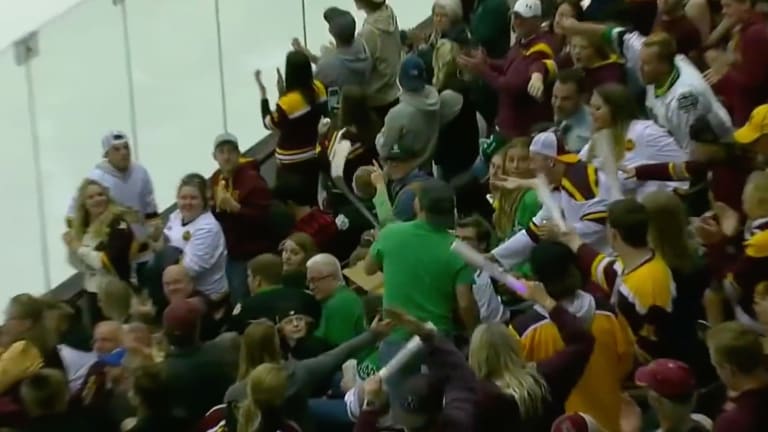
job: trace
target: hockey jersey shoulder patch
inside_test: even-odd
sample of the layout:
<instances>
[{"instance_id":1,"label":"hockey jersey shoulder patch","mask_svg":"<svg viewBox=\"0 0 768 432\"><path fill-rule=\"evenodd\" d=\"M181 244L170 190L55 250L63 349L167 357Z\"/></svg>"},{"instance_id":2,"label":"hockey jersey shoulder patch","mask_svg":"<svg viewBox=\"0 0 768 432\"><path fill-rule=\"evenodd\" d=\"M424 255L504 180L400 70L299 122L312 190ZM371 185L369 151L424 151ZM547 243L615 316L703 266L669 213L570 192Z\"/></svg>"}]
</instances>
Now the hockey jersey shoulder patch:
<instances>
[{"instance_id":1,"label":"hockey jersey shoulder patch","mask_svg":"<svg viewBox=\"0 0 768 432\"><path fill-rule=\"evenodd\" d=\"M687 91L680 94L676 97L676 103L678 110L684 113L688 113L695 112L699 108L700 100L698 95L691 91Z\"/></svg>"},{"instance_id":2,"label":"hockey jersey shoulder patch","mask_svg":"<svg viewBox=\"0 0 768 432\"><path fill-rule=\"evenodd\" d=\"M581 163L569 164L561 183L562 189L566 193L574 200L580 202L592 200L598 196L599 187L598 186L598 175L595 166L580 162Z\"/></svg>"}]
</instances>

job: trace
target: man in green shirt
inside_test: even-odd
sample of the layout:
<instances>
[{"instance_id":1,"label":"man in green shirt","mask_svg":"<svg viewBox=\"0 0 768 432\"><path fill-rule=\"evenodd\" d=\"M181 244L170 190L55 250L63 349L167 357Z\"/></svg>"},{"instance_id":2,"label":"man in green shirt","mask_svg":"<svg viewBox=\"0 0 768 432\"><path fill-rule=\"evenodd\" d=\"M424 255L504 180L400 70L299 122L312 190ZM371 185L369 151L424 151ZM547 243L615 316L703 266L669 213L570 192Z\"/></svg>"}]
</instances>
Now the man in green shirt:
<instances>
[{"instance_id":1,"label":"man in green shirt","mask_svg":"<svg viewBox=\"0 0 768 432\"><path fill-rule=\"evenodd\" d=\"M363 303L359 296L345 285L339 261L333 256L329 254L320 254L311 258L307 263L307 282L313 295L322 305L322 315L315 335L324 339L334 345L340 345L366 331L365 311Z\"/></svg>"},{"instance_id":2,"label":"man in green shirt","mask_svg":"<svg viewBox=\"0 0 768 432\"><path fill-rule=\"evenodd\" d=\"M364 270L370 275L383 270L384 278L383 309L395 309L400 310L424 322L430 322L435 325L439 332L450 337L459 331L454 321L454 312L458 312L465 330L470 333L478 323L478 311L472 289L474 270L467 266L461 258L450 250L454 237L449 230L454 228L456 220L455 197L452 188L444 182L430 178L420 183L415 202L417 217L414 221L389 224L380 232L365 261ZM381 365L385 365L406 342L408 335L401 329L397 329L380 345L379 358ZM388 380L390 394L397 400L397 387L413 370L409 368Z\"/></svg>"}]
</instances>

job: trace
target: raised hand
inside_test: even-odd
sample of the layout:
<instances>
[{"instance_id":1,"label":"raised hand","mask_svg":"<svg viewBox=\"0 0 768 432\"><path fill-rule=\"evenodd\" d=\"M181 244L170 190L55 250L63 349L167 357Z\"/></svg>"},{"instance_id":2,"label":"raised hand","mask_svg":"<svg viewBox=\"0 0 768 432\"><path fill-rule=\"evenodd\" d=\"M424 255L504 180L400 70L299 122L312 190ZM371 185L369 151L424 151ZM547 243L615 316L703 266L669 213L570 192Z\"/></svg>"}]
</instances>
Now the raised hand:
<instances>
[{"instance_id":1,"label":"raised hand","mask_svg":"<svg viewBox=\"0 0 768 432\"><path fill-rule=\"evenodd\" d=\"M741 227L741 218L738 212L722 202L715 202L713 205L713 210L717 216L721 231L727 236L730 237L737 235Z\"/></svg>"},{"instance_id":2,"label":"raised hand","mask_svg":"<svg viewBox=\"0 0 768 432\"><path fill-rule=\"evenodd\" d=\"M532 179L523 179L514 177L500 176L496 179L491 181L491 185L504 189L509 190L513 190L521 188L533 188L535 185L535 181Z\"/></svg>"}]
</instances>

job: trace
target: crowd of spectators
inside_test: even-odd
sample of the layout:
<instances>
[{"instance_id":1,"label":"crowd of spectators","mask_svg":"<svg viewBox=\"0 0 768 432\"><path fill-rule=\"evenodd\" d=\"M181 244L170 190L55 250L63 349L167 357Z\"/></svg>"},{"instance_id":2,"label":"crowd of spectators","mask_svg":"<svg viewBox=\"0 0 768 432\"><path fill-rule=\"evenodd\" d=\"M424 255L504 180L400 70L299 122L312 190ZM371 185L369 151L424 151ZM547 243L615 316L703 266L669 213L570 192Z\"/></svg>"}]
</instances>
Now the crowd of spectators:
<instances>
[{"instance_id":1,"label":"crowd of spectators","mask_svg":"<svg viewBox=\"0 0 768 432\"><path fill-rule=\"evenodd\" d=\"M333 42L314 54L295 39L277 81L278 101L270 101L259 70L254 75L261 100L253 125L276 132L276 180L265 181L259 160L248 158L236 135L226 132L214 138L211 150L219 169L210 174L189 173L178 182L175 210L165 218L159 210L150 173L131 157L130 136L110 130L101 140L101 159L81 183L68 210L64 240L72 267L82 275L82 296L68 301L22 293L9 300L0 332L0 431L263 432L291 431L524 432L768 432L768 55L768 25L765 0L433 0L429 24L400 29L395 10L383 0L353 0L366 17L360 24L348 10L334 6L323 13ZM455 251L457 243L483 256L484 266Z\"/></svg>"}]
</instances>

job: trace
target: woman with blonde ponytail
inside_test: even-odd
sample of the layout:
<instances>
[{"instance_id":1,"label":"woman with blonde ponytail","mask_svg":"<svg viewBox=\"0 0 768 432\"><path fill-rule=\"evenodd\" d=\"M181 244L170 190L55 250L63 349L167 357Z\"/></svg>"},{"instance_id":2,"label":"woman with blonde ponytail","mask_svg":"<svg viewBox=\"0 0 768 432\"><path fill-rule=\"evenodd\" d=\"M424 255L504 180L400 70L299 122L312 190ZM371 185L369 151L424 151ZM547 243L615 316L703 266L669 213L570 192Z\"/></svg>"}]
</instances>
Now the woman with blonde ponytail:
<instances>
[{"instance_id":1,"label":"woman with blonde ponytail","mask_svg":"<svg viewBox=\"0 0 768 432\"><path fill-rule=\"evenodd\" d=\"M499 323L482 324L475 329L470 341L468 363L479 380L479 390L476 405L476 431L498 430L498 425L504 424L504 430L548 430L553 421L562 411L564 403L573 388L580 379L594 348L595 339L579 319L555 301L540 282L526 282L525 299L536 303L536 308L547 315L555 324L565 345L563 349L548 359L537 362L529 362L525 360L521 341L516 332Z\"/></svg>"},{"instance_id":2,"label":"woman with blonde ponytail","mask_svg":"<svg viewBox=\"0 0 768 432\"><path fill-rule=\"evenodd\" d=\"M247 399L239 403L237 411L237 432L299 432L300 430L297 425L283 418L281 407L287 393L288 381L287 373L283 365L279 363L263 363L251 371L246 379Z\"/></svg>"}]
</instances>

